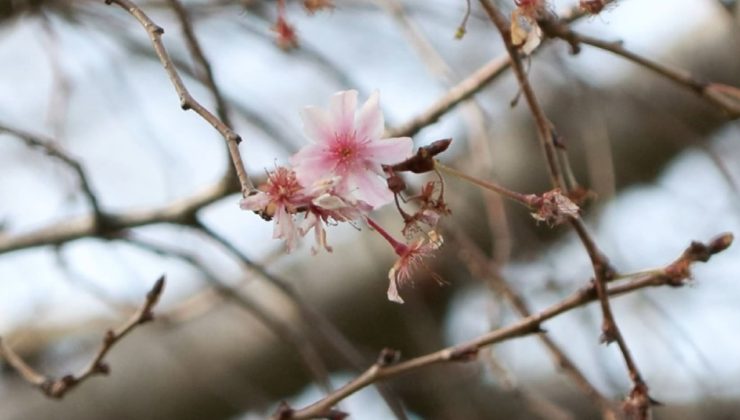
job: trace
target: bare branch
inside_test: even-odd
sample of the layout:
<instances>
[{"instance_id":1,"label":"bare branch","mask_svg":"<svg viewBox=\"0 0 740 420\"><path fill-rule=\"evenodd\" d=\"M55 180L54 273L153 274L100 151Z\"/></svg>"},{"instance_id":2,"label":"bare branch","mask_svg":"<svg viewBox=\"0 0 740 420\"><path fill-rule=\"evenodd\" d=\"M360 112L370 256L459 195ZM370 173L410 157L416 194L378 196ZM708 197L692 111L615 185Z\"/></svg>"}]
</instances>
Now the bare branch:
<instances>
[{"instance_id":1,"label":"bare branch","mask_svg":"<svg viewBox=\"0 0 740 420\"><path fill-rule=\"evenodd\" d=\"M504 54L491 60L472 74L446 91L446 93L420 114L400 126L388 130L387 137L394 137L413 136L422 129L436 121L459 104L477 93L502 74L512 65L508 54ZM575 7L564 14L562 18L564 22L575 22L587 14L579 7ZM614 0L606 0L605 4L613 3Z\"/></svg>"},{"instance_id":2,"label":"bare branch","mask_svg":"<svg viewBox=\"0 0 740 420\"><path fill-rule=\"evenodd\" d=\"M503 296L514 309L517 314L523 318L529 317L531 313L525 301L509 284L491 264L479 248L475 246L470 239L458 233L455 237L465 255L465 260L471 272L483 278L488 279L493 289ZM544 332L537 335L540 340L551 355L556 366L564 371L581 390L587 396L601 409L604 419L617 419L613 403L603 396L552 338Z\"/></svg>"},{"instance_id":3,"label":"bare branch","mask_svg":"<svg viewBox=\"0 0 740 420\"><path fill-rule=\"evenodd\" d=\"M147 293L145 301L138 311L123 325L115 329L108 330L103 337L101 346L87 366L77 375L69 374L59 378L51 378L36 371L30 366L18 355L0 338L0 354L27 382L36 387L47 396L56 399L61 399L70 391L91 377L98 375L106 375L110 373L110 366L103 360L116 344L137 327L154 319L153 308L158 302L163 292L165 284L165 277L161 276L155 283L151 290Z\"/></svg>"},{"instance_id":4,"label":"bare branch","mask_svg":"<svg viewBox=\"0 0 740 420\"><path fill-rule=\"evenodd\" d=\"M180 99L182 110L192 110L214 127L226 140L230 156L234 166L244 196L255 189L244 167L239 149L241 137L222 121L194 99L185 86L162 41L163 29L157 25L135 4L128 0L104 0L106 4L116 4L125 10L140 22L149 36L154 49L170 79Z\"/></svg>"},{"instance_id":5,"label":"bare branch","mask_svg":"<svg viewBox=\"0 0 740 420\"><path fill-rule=\"evenodd\" d=\"M541 332L542 323L557 316L598 299L594 284L591 283L563 300L539 312L522 319L508 326L497 329L460 344L444 348L438 351L397 363L389 362L388 351L384 351L378 361L361 375L349 382L327 397L302 409L294 410L286 407L278 411L272 419L299 419L326 418L327 414L332 412L332 408L340 401L369 385L425 367L441 363L467 361L473 360L481 348L514 338ZM732 235L725 233L705 244L693 242L678 259L660 271L633 280L623 285L608 288L608 295L620 295L647 287L669 286L681 286L689 274L688 268L694 261L706 262L713 255L729 247L733 239Z\"/></svg>"},{"instance_id":6,"label":"bare branch","mask_svg":"<svg viewBox=\"0 0 740 420\"><path fill-rule=\"evenodd\" d=\"M574 53L579 52L581 44L589 45L599 49L613 53L637 64L659 75L696 94L724 111L730 119L740 118L740 90L727 86L699 81L688 72L671 68L633 52L624 47L622 42L609 42L593 37L581 34L570 29L568 25L553 19L546 19L538 22L544 33L551 38L559 38L570 44Z\"/></svg>"},{"instance_id":7,"label":"bare branch","mask_svg":"<svg viewBox=\"0 0 740 420\"><path fill-rule=\"evenodd\" d=\"M217 183L206 188L186 198L174 201L164 206L151 209L121 213L107 213L104 229L97 225L94 217L86 216L50 225L31 232L10 236L0 232L0 254L7 252L39 246L57 245L86 237L108 237L120 235L123 230L146 225L162 223L172 223L186 225L191 225L197 211L206 206L230 194L237 192L234 188L234 184L225 178Z\"/></svg>"}]
</instances>

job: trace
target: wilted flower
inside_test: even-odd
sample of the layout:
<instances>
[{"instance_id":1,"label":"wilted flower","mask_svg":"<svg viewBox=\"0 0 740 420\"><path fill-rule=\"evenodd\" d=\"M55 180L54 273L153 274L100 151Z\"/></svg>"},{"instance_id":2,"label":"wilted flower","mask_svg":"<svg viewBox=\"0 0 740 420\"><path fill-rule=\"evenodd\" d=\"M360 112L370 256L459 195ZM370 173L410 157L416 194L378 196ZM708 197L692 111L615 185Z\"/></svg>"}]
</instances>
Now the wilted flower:
<instances>
[{"instance_id":1,"label":"wilted flower","mask_svg":"<svg viewBox=\"0 0 740 420\"><path fill-rule=\"evenodd\" d=\"M311 143L303 148L290 159L300 182L305 185L310 185L321 179L339 177L340 181L336 188L337 195L365 202L374 208L387 204L393 199L393 194L388 188L384 179L381 165L399 162L409 157L412 151L412 141L409 137L399 138L381 139L384 128L384 121L379 105L379 95L375 91L356 114L357 92L353 90L339 92L332 97L328 111L314 107L307 108L303 114L304 130Z\"/></svg>"},{"instance_id":2,"label":"wilted flower","mask_svg":"<svg viewBox=\"0 0 740 420\"><path fill-rule=\"evenodd\" d=\"M441 246L443 242L442 238L433 230L427 233L425 237L417 240L408 245L398 241L373 220L369 218L366 218L367 223L389 243L399 257L390 270L388 275L389 279L389 286L387 292L387 296L389 300L397 303L405 303L398 292L398 286L410 280L412 271L419 265L422 264L425 257L429 256Z\"/></svg>"},{"instance_id":3,"label":"wilted flower","mask_svg":"<svg viewBox=\"0 0 740 420\"><path fill-rule=\"evenodd\" d=\"M299 183L293 170L283 167L278 167L268 174L268 181L260 187L259 191L243 199L240 204L241 209L256 211L267 220L275 219L273 238L285 240L288 252L292 251L297 244L298 232L293 220L293 215L299 206L303 205L306 201L306 197L302 192L303 187Z\"/></svg>"},{"instance_id":4,"label":"wilted flower","mask_svg":"<svg viewBox=\"0 0 740 420\"><path fill-rule=\"evenodd\" d=\"M579 215L579 207L558 189L554 189L543 194L542 196L535 199L534 207L537 208L535 212L531 213L535 220L545 222L551 226L558 225L566 222L571 218L577 218Z\"/></svg>"},{"instance_id":5,"label":"wilted flower","mask_svg":"<svg viewBox=\"0 0 740 420\"><path fill-rule=\"evenodd\" d=\"M532 53L540 44L543 36L542 31L535 18L529 14L521 11L521 9L516 9L512 12L511 25L511 40L512 44L520 49L523 53L528 55Z\"/></svg>"},{"instance_id":6,"label":"wilted flower","mask_svg":"<svg viewBox=\"0 0 740 420\"><path fill-rule=\"evenodd\" d=\"M324 225L329 223L348 222L359 219L372 210L371 206L364 202L342 197L336 194L335 187L339 182L339 177L318 182L309 193L312 198L307 207L305 219L299 228L299 232L303 237L309 230L314 229L316 244L332 253L332 249L327 243ZM318 248L312 248L312 252L316 253Z\"/></svg>"},{"instance_id":7,"label":"wilted flower","mask_svg":"<svg viewBox=\"0 0 740 420\"><path fill-rule=\"evenodd\" d=\"M435 231L430 231L427 237L419 239L408 245L398 243L402 246L393 247L399 257L388 273L389 281L389 287L387 293L388 300L398 303L405 303L398 291L398 287L411 279L411 273L419 264L423 264L422 260L429 256L441 246L443 242L442 237L438 235Z\"/></svg>"}]
</instances>

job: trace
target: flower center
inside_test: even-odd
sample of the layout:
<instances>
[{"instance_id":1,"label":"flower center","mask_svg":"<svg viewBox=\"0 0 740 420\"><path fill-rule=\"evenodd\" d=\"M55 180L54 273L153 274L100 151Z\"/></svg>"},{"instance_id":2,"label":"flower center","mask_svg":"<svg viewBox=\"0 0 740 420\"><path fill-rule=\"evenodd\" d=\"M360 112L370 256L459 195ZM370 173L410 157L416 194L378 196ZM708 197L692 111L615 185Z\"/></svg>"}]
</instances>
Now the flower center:
<instances>
[{"instance_id":1,"label":"flower center","mask_svg":"<svg viewBox=\"0 0 740 420\"><path fill-rule=\"evenodd\" d=\"M334 143L331 151L335 160L338 164L338 166L346 168L352 166L357 159L358 153L358 146L353 133L347 133L345 134L336 134Z\"/></svg>"}]
</instances>

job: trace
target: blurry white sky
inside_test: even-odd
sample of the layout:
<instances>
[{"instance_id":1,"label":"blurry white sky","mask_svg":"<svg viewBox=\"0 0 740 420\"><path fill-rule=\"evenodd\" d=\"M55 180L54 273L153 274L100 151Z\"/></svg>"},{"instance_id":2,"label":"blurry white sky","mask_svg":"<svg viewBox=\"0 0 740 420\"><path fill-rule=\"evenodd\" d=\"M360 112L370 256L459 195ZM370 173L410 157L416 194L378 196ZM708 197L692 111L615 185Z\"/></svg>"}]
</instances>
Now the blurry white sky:
<instances>
[{"instance_id":1,"label":"blurry white sky","mask_svg":"<svg viewBox=\"0 0 740 420\"><path fill-rule=\"evenodd\" d=\"M180 111L174 92L158 64L129 61L128 53L93 28L70 28L66 22L54 20L60 63L71 83L71 100L62 143L74 156L81 156L106 209L119 210L163 204L216 180L226 157L218 134L192 114ZM331 93L342 88L355 87L366 93L379 88L388 121L400 122L412 117L433 101L443 90L411 51L380 56L358 47L373 32L372 50L406 44L398 27L381 12L346 13L341 6L332 13L306 17L297 7L289 11L302 39L345 69L358 86L338 86L314 67L294 65L294 58L250 35L230 36L237 23L206 21L198 26L206 50L229 96L254 106L285 125L290 136L300 136L299 109L310 104L325 106ZM740 296L737 278L740 268L740 252L737 247L699 268L695 288L646 292L662 309L640 311L641 320L630 316L630 308L653 304L639 297L620 300L616 307L620 322L660 401L689 397L707 355L718 378L710 391L739 394L740 360L730 353L737 345L730 322L738 312L727 313ZM663 264L676 256L693 239L704 240L723 231L740 232L738 202L714 167L701 152L689 151L678 157L654 185L632 187L606 206L596 229L601 244L620 269L627 271ZM0 335L20 325L63 322L105 311L104 306L64 277L48 248L0 255ZM0 220L12 234L86 212L85 202L75 192L76 181L66 168L0 134ZM50 44L38 20L31 19L0 26L0 121L38 133L53 134L47 105L54 85L45 45ZM710 20L720 19L717 3L709 0L623 1L601 16L588 19L578 26L585 32L623 40L635 51L648 54L663 52L663 44L681 31L711 30ZM168 302L197 288L195 277L179 264L155 258L124 245L113 246L86 239L64 248L75 270L97 284L108 295L135 303L159 274L166 272L171 280ZM252 256L262 256L282 246L271 239L271 226L238 209L236 197L213 206L206 215ZM509 271L535 294L546 276L557 274L559 281L581 281L589 276L587 261L578 246L566 242L556 246L551 259L532 266L512 266ZM460 42L452 39L464 1L431 1L427 7L446 19L420 24L435 45L452 58L456 49L492 34L486 23L472 21L467 38ZM547 325L557 336L578 342L597 384L605 371L620 371L619 358L596 344L596 323L589 329L572 328L584 318L579 314ZM586 49L567 63L599 84L609 84L634 67L630 63ZM256 173L288 155L243 121L238 121L237 129L247 140L243 146L246 163ZM500 347L520 374L551 369L549 359L522 342ZM486 328L487 319L461 310L450 319L450 343ZM174 229L151 227L146 234L174 238L181 246L196 245L200 242ZM168 30L164 40L171 49L183 51L175 36L179 31L170 19L156 19ZM450 118L423 133L421 142L442 136L458 119ZM333 25L350 25L353 29L342 40L333 40ZM209 94L191 82L191 91L206 104L210 104ZM134 37L145 37L137 23L124 16ZM728 129L714 144L718 147L739 133ZM475 58L481 64L494 55L493 49ZM564 266L559 261L583 261L583 266ZM686 340L677 340L674 328L684 331ZM237 267L226 265L223 273L236 273ZM740 168L739 155L726 156ZM477 308L461 297L462 308ZM557 1L556 10L573 2ZM92 2L86 8L106 7ZM341 239L329 231L333 243ZM659 324L663 335L654 332Z\"/></svg>"}]
</instances>

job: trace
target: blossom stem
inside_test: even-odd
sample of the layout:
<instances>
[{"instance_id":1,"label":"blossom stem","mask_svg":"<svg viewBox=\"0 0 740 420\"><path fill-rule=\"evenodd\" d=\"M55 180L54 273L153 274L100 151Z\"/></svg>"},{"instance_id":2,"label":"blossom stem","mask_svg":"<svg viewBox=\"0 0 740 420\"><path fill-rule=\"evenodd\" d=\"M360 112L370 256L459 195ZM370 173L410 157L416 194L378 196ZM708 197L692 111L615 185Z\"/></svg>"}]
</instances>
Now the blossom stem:
<instances>
[{"instance_id":1,"label":"blossom stem","mask_svg":"<svg viewBox=\"0 0 740 420\"><path fill-rule=\"evenodd\" d=\"M395 253L399 255L403 254L407 248L406 245L398 241L389 233L370 217L366 217L366 220L369 226L379 233L393 248Z\"/></svg>"},{"instance_id":2,"label":"blossom stem","mask_svg":"<svg viewBox=\"0 0 740 420\"><path fill-rule=\"evenodd\" d=\"M487 190L492 191L512 200L531 208L535 206L536 202L537 196L533 194L524 194L513 191L497 184L474 177L443 164L437 160L435 160L435 168L440 170L445 173L464 180Z\"/></svg>"},{"instance_id":3,"label":"blossom stem","mask_svg":"<svg viewBox=\"0 0 740 420\"><path fill-rule=\"evenodd\" d=\"M625 273L621 273L615 274L613 278L610 279L610 281L620 280L623 279L632 278L640 276L657 276L665 272L665 269L661 267L662 268L656 268L641 270L633 272Z\"/></svg>"}]
</instances>

